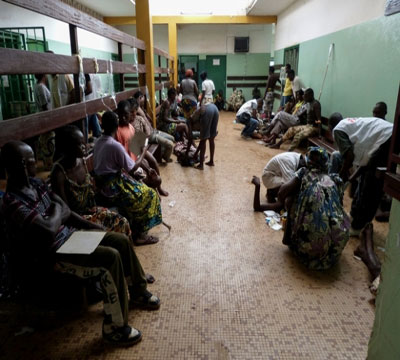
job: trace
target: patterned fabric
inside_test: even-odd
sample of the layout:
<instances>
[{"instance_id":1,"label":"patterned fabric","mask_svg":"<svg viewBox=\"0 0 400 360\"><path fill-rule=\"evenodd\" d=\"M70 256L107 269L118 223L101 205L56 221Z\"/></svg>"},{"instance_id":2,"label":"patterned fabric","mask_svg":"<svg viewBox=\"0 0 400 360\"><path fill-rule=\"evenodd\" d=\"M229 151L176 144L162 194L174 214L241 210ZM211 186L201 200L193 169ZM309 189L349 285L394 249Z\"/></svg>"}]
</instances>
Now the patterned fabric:
<instances>
[{"instance_id":1,"label":"patterned fabric","mask_svg":"<svg viewBox=\"0 0 400 360\"><path fill-rule=\"evenodd\" d=\"M31 226L37 216L48 217L52 211L51 198L47 185L38 179L30 178L29 180L31 185L37 192L37 199L33 199L21 192L11 192L7 191L3 199L3 209L6 216L6 222L9 234L19 243L22 241L33 250L38 252L51 250L55 252L69 237L75 229L74 228L62 225L59 229L52 243L46 245L47 248L43 249L30 242L32 239L29 233Z\"/></svg>"},{"instance_id":2,"label":"patterned fabric","mask_svg":"<svg viewBox=\"0 0 400 360\"><path fill-rule=\"evenodd\" d=\"M96 184L100 186L101 192L114 206L118 207L120 213L127 218L131 226L135 233L141 233L147 231L162 222L162 215L161 211L160 200L155 190L123 173L105 175L96 177Z\"/></svg>"},{"instance_id":3,"label":"patterned fabric","mask_svg":"<svg viewBox=\"0 0 400 360\"><path fill-rule=\"evenodd\" d=\"M288 140L293 139L293 140L288 150L291 151L298 147L303 140L316 135L318 134L318 127L316 127L309 125L300 125L298 126L294 126L289 128L283 136L282 138L282 142L284 142Z\"/></svg>"},{"instance_id":4,"label":"patterned fabric","mask_svg":"<svg viewBox=\"0 0 400 360\"><path fill-rule=\"evenodd\" d=\"M297 171L296 175L301 181L301 187L289 212L291 231L289 239L291 249L308 268L318 270L328 269L337 262L349 238L349 232L350 224L349 219L343 208L343 183L340 177L336 174L327 175L325 172L328 158L326 151L320 148L312 148L307 156L308 160L307 167Z\"/></svg>"},{"instance_id":5,"label":"patterned fabric","mask_svg":"<svg viewBox=\"0 0 400 360\"><path fill-rule=\"evenodd\" d=\"M95 193L93 188L92 179L86 167L86 176L85 181L82 185L77 183L68 177L62 165L58 162L53 166L61 168L66 180L64 187L66 196L68 199L68 203L71 210L79 214L87 220L93 223L104 226L107 231L112 231L126 234L129 238L131 235L131 229L128 220L116 212L111 211L106 208L96 206Z\"/></svg>"},{"instance_id":6,"label":"patterned fabric","mask_svg":"<svg viewBox=\"0 0 400 360\"><path fill-rule=\"evenodd\" d=\"M39 135L38 157L42 159L45 167L46 169L50 169L53 163L53 158L55 151L55 134L54 130L44 134Z\"/></svg>"},{"instance_id":7,"label":"patterned fabric","mask_svg":"<svg viewBox=\"0 0 400 360\"><path fill-rule=\"evenodd\" d=\"M191 115L193 114L197 107L197 102L194 101L190 99L183 99L181 103L183 111L184 117L188 120L189 120Z\"/></svg>"}]
</instances>

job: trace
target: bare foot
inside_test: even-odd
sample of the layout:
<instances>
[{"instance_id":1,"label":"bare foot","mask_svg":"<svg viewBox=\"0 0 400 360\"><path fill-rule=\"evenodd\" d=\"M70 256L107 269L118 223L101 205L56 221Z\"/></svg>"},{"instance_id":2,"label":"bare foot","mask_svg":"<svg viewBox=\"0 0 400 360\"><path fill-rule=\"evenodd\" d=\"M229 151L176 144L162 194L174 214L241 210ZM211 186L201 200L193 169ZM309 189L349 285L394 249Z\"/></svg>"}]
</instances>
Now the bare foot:
<instances>
[{"instance_id":1,"label":"bare foot","mask_svg":"<svg viewBox=\"0 0 400 360\"><path fill-rule=\"evenodd\" d=\"M202 164L198 164L200 165L195 166L195 169L202 170L204 170L204 168Z\"/></svg>"},{"instance_id":2,"label":"bare foot","mask_svg":"<svg viewBox=\"0 0 400 360\"><path fill-rule=\"evenodd\" d=\"M215 166L214 162L210 161L205 163L207 166Z\"/></svg>"},{"instance_id":3,"label":"bare foot","mask_svg":"<svg viewBox=\"0 0 400 360\"><path fill-rule=\"evenodd\" d=\"M260 180L257 176L253 176L251 183L257 186L260 186Z\"/></svg>"},{"instance_id":4,"label":"bare foot","mask_svg":"<svg viewBox=\"0 0 400 360\"><path fill-rule=\"evenodd\" d=\"M165 196L166 198L169 194L169 193L160 187L159 186L158 191L161 196Z\"/></svg>"}]
</instances>

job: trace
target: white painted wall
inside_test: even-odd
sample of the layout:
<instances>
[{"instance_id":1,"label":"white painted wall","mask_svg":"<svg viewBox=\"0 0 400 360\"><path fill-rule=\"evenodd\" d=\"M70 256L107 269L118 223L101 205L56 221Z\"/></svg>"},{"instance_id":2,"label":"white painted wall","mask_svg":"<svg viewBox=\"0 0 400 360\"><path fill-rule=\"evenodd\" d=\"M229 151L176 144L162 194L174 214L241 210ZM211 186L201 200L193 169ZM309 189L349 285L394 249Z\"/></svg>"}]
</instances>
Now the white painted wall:
<instances>
[{"instance_id":1,"label":"white painted wall","mask_svg":"<svg viewBox=\"0 0 400 360\"><path fill-rule=\"evenodd\" d=\"M250 53L270 53L273 41L271 24L265 25L178 25L178 54L219 54L234 53L234 37L250 37ZM168 29L167 25L154 25L153 30L153 34L154 46L164 50L168 52ZM117 26L117 28L136 37L136 30L134 25Z\"/></svg>"},{"instance_id":2,"label":"white painted wall","mask_svg":"<svg viewBox=\"0 0 400 360\"><path fill-rule=\"evenodd\" d=\"M378 17L383 16L386 0L298 0L292 5L278 16L276 28L275 47L276 50L281 49L334 32L341 30Z\"/></svg>"},{"instance_id":3,"label":"white painted wall","mask_svg":"<svg viewBox=\"0 0 400 360\"><path fill-rule=\"evenodd\" d=\"M45 26L45 34L47 39L53 40L69 44L69 28L67 24L49 17L41 15L25 9L0 1L0 27L22 27ZM82 47L100 50L110 52L118 52L117 43L108 39L80 29L78 29L78 36L79 46Z\"/></svg>"}]
</instances>

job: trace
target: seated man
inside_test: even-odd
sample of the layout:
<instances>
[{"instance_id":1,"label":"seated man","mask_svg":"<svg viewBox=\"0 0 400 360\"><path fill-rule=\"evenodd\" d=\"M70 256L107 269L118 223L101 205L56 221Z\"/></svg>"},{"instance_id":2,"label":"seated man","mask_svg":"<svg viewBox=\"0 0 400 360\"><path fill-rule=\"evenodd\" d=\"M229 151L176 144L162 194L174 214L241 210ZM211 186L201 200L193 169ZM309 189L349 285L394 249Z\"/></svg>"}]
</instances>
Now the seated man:
<instances>
[{"instance_id":1,"label":"seated man","mask_svg":"<svg viewBox=\"0 0 400 360\"><path fill-rule=\"evenodd\" d=\"M284 204L277 200L277 196L281 185L289 181L294 177L297 170L306 165L303 157L301 154L293 152L285 152L287 153L282 153L275 156L268 162L263 171L262 180L264 185L267 189L267 203L263 204L260 204L260 178L253 176L252 182L255 186L254 200L253 205L254 211L258 211L261 212L267 210L272 210L278 212L283 209Z\"/></svg>"},{"instance_id":2,"label":"seated man","mask_svg":"<svg viewBox=\"0 0 400 360\"><path fill-rule=\"evenodd\" d=\"M258 110L261 110L263 102L262 98L256 99L258 100L253 99L247 102L241 106L239 110L236 114L236 120L245 126L241 133L242 138L251 138L259 123L257 117Z\"/></svg>"},{"instance_id":3,"label":"seated man","mask_svg":"<svg viewBox=\"0 0 400 360\"><path fill-rule=\"evenodd\" d=\"M127 346L132 345L141 340L141 332L128 325L128 291L132 304L148 307L150 309L158 309L160 305L160 300L146 289L146 281L143 270L127 237L121 233L107 232L102 241L93 253L88 255L74 254L61 254L55 253L68 239L76 229L88 229L104 230L100 226L85 220L75 213L71 211L61 198L48 190L47 186L40 180L30 177L36 175L36 166L33 151L28 145L19 141L11 141L2 148L2 156L8 176L7 190L4 199L4 210L8 232L13 239L13 244L19 244L18 251L22 258L27 258L31 261L36 260L36 264L45 264L56 265L59 271L75 275L81 278L100 277L104 298L104 306L103 337L106 342Z\"/></svg>"},{"instance_id":4,"label":"seated man","mask_svg":"<svg viewBox=\"0 0 400 360\"><path fill-rule=\"evenodd\" d=\"M242 90L238 89L240 90L237 90L236 95L234 99L234 103L233 108L236 113L245 102L245 98L244 98Z\"/></svg>"},{"instance_id":5,"label":"seated man","mask_svg":"<svg viewBox=\"0 0 400 360\"><path fill-rule=\"evenodd\" d=\"M314 98L314 94L313 89L309 88L305 90L304 97L307 107L307 116L306 114L307 123L306 125L302 125L291 127L284 135L279 142L273 145L270 145L271 148L279 149L282 143L288 140L293 139L288 151L292 151L299 146L299 145L303 140L316 135L319 133L319 127L321 123L321 106L319 101Z\"/></svg>"},{"instance_id":6,"label":"seated man","mask_svg":"<svg viewBox=\"0 0 400 360\"><path fill-rule=\"evenodd\" d=\"M296 96L297 102L292 109L291 113L284 111L279 111L272 120L269 128L265 135L272 134L268 137L263 139L266 143L274 144L276 140L280 133L287 130L288 128L299 125L306 120L307 107L305 103L303 97L304 93L301 89L297 91ZM285 105L291 104L290 102Z\"/></svg>"},{"instance_id":7,"label":"seated man","mask_svg":"<svg viewBox=\"0 0 400 360\"><path fill-rule=\"evenodd\" d=\"M227 104L226 109L228 111L234 111L234 107L235 101L238 91L234 86L233 90L232 94L231 94L226 103Z\"/></svg>"}]
</instances>

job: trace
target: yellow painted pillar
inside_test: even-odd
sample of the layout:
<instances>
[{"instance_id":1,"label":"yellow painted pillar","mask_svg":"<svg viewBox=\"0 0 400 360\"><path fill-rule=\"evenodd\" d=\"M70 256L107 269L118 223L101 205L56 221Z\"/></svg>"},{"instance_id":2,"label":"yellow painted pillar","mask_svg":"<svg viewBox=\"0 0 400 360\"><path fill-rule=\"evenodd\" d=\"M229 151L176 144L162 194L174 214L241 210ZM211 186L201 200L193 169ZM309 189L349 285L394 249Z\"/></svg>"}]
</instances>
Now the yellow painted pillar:
<instances>
[{"instance_id":1,"label":"yellow painted pillar","mask_svg":"<svg viewBox=\"0 0 400 360\"><path fill-rule=\"evenodd\" d=\"M139 86L147 86L148 90L148 109L153 121L153 126L156 127L155 98L154 66L153 36L153 28L149 5L149 0L141 0L136 2L136 33L137 37L145 42L146 46L145 57L146 73L145 80L143 76L139 76ZM139 59L141 63L142 61L141 57L143 57L142 52L139 51Z\"/></svg>"},{"instance_id":2,"label":"yellow painted pillar","mask_svg":"<svg viewBox=\"0 0 400 360\"><path fill-rule=\"evenodd\" d=\"M173 80L174 86L176 89L178 82L178 63L177 42L177 24L174 22L169 22L168 25L169 50L169 54L174 57L173 68L174 71L173 76Z\"/></svg>"}]
</instances>

